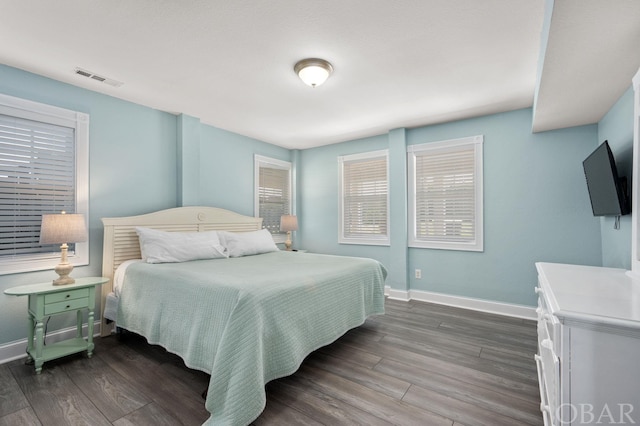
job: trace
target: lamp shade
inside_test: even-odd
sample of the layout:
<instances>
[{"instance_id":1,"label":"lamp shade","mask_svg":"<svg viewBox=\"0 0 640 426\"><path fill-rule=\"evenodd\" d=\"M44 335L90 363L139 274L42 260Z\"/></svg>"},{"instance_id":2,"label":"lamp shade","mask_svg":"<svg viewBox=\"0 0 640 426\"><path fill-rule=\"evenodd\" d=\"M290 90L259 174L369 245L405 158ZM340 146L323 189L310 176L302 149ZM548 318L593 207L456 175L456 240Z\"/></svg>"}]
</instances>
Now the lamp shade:
<instances>
[{"instance_id":1,"label":"lamp shade","mask_svg":"<svg viewBox=\"0 0 640 426\"><path fill-rule=\"evenodd\" d=\"M295 64L294 69L296 73L304 83L314 88L324 83L333 71L333 66L326 60L315 58L307 58L309 59L304 59Z\"/></svg>"},{"instance_id":2,"label":"lamp shade","mask_svg":"<svg viewBox=\"0 0 640 426\"><path fill-rule=\"evenodd\" d=\"M280 231L285 232L295 231L298 229L298 225L297 218L295 215L282 215L281 218L280 227Z\"/></svg>"},{"instance_id":3,"label":"lamp shade","mask_svg":"<svg viewBox=\"0 0 640 426\"><path fill-rule=\"evenodd\" d=\"M58 244L84 242L87 240L87 231L85 223L84 215L80 214L46 214L42 215L42 220L40 238L40 244Z\"/></svg>"}]
</instances>

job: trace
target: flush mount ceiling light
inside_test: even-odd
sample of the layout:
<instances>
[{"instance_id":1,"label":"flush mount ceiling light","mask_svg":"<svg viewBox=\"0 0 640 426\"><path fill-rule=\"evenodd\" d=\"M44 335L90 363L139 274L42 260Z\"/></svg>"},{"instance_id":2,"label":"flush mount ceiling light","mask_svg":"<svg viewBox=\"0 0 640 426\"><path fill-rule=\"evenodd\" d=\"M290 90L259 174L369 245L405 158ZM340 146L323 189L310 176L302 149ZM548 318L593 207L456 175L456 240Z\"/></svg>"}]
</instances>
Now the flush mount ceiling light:
<instances>
[{"instance_id":1,"label":"flush mount ceiling light","mask_svg":"<svg viewBox=\"0 0 640 426\"><path fill-rule=\"evenodd\" d=\"M300 61L295 64L294 69L296 73L304 83L314 88L324 83L331 73L332 73L333 69L332 65L326 60L315 58L308 58Z\"/></svg>"}]
</instances>

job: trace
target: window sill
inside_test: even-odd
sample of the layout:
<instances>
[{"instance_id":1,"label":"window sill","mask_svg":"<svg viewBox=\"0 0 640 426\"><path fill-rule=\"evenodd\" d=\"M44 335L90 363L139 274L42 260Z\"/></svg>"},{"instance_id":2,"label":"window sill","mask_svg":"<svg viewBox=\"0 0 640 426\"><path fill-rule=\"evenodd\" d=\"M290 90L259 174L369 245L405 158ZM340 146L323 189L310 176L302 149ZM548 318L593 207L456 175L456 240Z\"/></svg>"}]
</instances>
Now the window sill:
<instances>
[{"instance_id":1,"label":"window sill","mask_svg":"<svg viewBox=\"0 0 640 426\"><path fill-rule=\"evenodd\" d=\"M483 252L484 250L482 244L475 243L465 243L455 242L456 243L441 242L411 241L408 246L410 248L430 249L447 250L466 251Z\"/></svg>"},{"instance_id":2,"label":"window sill","mask_svg":"<svg viewBox=\"0 0 640 426\"><path fill-rule=\"evenodd\" d=\"M338 243L340 244L359 245L364 245L385 246L390 246L390 241L388 240L375 240L355 239L339 239Z\"/></svg>"},{"instance_id":3,"label":"window sill","mask_svg":"<svg viewBox=\"0 0 640 426\"><path fill-rule=\"evenodd\" d=\"M0 275L6 275L39 271L48 270L53 270L61 261L60 253L55 254L48 254L37 256L31 256L22 258L0 259ZM89 265L88 250L87 253L79 252L68 255L68 261L75 267Z\"/></svg>"}]
</instances>

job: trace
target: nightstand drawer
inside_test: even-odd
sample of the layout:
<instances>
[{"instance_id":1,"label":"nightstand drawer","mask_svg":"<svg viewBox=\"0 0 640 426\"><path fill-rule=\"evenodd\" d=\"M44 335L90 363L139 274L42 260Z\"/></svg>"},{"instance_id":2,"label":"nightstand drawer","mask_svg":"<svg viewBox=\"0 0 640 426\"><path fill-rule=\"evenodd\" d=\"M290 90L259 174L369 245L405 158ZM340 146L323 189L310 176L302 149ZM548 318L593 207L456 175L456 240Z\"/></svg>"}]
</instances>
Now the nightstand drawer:
<instances>
[{"instance_id":1,"label":"nightstand drawer","mask_svg":"<svg viewBox=\"0 0 640 426\"><path fill-rule=\"evenodd\" d=\"M84 288L80 289L72 290L56 293L46 294L44 298L44 303L47 304L69 300L84 298L88 297L89 292L89 288Z\"/></svg>"},{"instance_id":2,"label":"nightstand drawer","mask_svg":"<svg viewBox=\"0 0 640 426\"><path fill-rule=\"evenodd\" d=\"M84 298L68 300L54 303L46 304L44 308L44 314L49 315L88 307L87 297Z\"/></svg>"}]
</instances>

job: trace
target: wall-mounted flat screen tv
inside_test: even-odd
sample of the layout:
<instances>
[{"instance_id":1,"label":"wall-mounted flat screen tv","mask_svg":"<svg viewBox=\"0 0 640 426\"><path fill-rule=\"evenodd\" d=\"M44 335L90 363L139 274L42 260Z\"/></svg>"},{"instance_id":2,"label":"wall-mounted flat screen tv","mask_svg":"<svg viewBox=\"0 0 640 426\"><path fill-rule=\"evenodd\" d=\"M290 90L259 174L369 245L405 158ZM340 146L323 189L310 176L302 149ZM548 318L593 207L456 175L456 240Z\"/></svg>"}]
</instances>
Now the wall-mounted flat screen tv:
<instances>
[{"instance_id":1,"label":"wall-mounted flat screen tv","mask_svg":"<svg viewBox=\"0 0 640 426\"><path fill-rule=\"evenodd\" d=\"M630 205L627 191L626 178L618 176L615 160L609 146L608 141L604 141L598 148L583 161L584 170L593 213L594 216L618 216L630 213Z\"/></svg>"}]
</instances>

